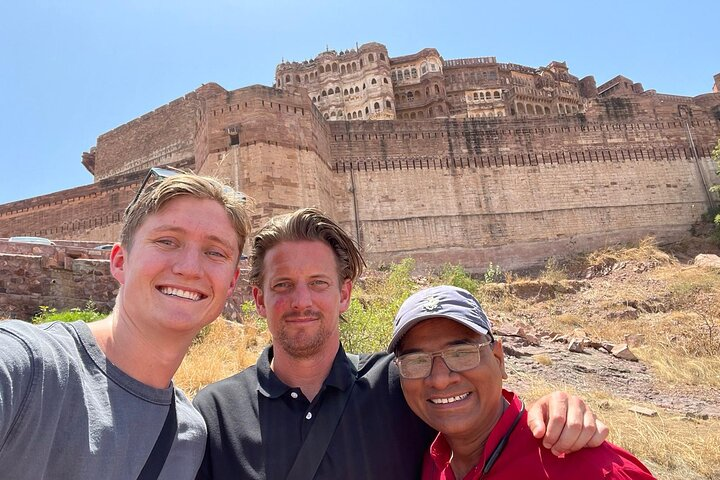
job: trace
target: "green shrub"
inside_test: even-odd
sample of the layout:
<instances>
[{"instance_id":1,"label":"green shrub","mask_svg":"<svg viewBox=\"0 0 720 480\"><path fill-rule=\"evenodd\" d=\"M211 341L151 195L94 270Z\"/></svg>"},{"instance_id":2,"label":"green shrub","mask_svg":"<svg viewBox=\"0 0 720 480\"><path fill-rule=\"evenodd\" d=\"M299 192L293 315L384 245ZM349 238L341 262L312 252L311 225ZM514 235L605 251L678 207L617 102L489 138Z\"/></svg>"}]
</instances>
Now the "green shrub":
<instances>
[{"instance_id":1,"label":"green shrub","mask_svg":"<svg viewBox=\"0 0 720 480\"><path fill-rule=\"evenodd\" d=\"M415 267L414 259L404 259L400 263L392 265L388 268L389 272L386 276L367 279L363 287L356 286L349 309L343 314L340 329L341 340L346 351L356 353L367 353L385 350L392 335L394 317L403 301L416 290L417 286L411 275Z\"/></svg>"},{"instance_id":2,"label":"green shrub","mask_svg":"<svg viewBox=\"0 0 720 480\"><path fill-rule=\"evenodd\" d=\"M484 283L501 283L504 279L504 275L500 266L498 265L494 265L491 261L484 275Z\"/></svg>"},{"instance_id":3,"label":"green shrub","mask_svg":"<svg viewBox=\"0 0 720 480\"><path fill-rule=\"evenodd\" d=\"M36 314L32 319L32 323L37 324L56 321L65 322L73 322L79 320L89 323L104 318L107 314L99 312L93 302L89 301L86 305L84 309L77 308L73 308L69 310L59 311L55 307L40 306L40 313Z\"/></svg>"},{"instance_id":4,"label":"green shrub","mask_svg":"<svg viewBox=\"0 0 720 480\"><path fill-rule=\"evenodd\" d=\"M459 265L445 264L442 269L440 275L440 284L446 285L450 285L464 289L474 294L476 293L480 283L475 280L465 271L463 267Z\"/></svg>"}]
</instances>

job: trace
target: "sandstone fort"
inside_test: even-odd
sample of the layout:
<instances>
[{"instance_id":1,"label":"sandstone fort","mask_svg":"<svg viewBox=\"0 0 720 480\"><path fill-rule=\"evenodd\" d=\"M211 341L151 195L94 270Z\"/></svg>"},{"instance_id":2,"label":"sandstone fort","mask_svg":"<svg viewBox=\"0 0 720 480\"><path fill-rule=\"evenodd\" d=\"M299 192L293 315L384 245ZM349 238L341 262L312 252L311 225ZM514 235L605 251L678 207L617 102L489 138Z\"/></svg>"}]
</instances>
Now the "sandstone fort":
<instances>
[{"instance_id":1,"label":"sandstone fort","mask_svg":"<svg viewBox=\"0 0 720 480\"><path fill-rule=\"evenodd\" d=\"M255 221L257 227L268 217L304 206L316 206L333 216L357 239L370 263L378 264L413 256L421 266L460 264L472 271L482 271L491 261L507 269L542 264L547 258L653 235L661 241L681 238L714 201L707 188L718 180L710 154L720 135L720 73L708 81L710 92L691 97L659 93L620 75L598 86L592 76L578 79L564 62L554 61L540 68L499 62L493 57L445 59L432 47L410 55L392 57L381 43L370 43L345 51L324 51L311 60L281 63L276 69L273 87L256 85L229 91L212 82L185 95L97 137L97 144L81 155L83 165L95 176L92 184L0 206L0 237L31 235L61 240L116 241L125 209L150 166L171 165L221 177L256 200Z\"/></svg>"}]
</instances>

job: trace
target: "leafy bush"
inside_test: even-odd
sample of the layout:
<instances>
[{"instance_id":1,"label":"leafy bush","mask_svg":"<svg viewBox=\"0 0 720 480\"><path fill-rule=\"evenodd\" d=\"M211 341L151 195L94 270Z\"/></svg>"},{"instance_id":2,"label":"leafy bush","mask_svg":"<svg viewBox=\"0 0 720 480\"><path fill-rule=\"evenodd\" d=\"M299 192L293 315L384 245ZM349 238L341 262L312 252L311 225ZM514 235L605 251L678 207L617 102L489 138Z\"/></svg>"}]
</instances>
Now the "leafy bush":
<instances>
[{"instance_id":1,"label":"leafy bush","mask_svg":"<svg viewBox=\"0 0 720 480\"><path fill-rule=\"evenodd\" d=\"M73 308L69 310L59 311L55 307L40 306L40 312L32 318L32 323L38 324L56 321L65 322L72 322L80 320L89 323L104 318L107 314L99 312L93 302L89 300L84 309L77 308Z\"/></svg>"},{"instance_id":2,"label":"leafy bush","mask_svg":"<svg viewBox=\"0 0 720 480\"><path fill-rule=\"evenodd\" d=\"M341 340L346 351L355 353L385 351L392 335L394 317L403 301L416 290L417 286L411 275L415 267L414 259L404 259L400 263L391 265L387 276L370 278L366 280L363 287L357 286L353 294L353 298L349 308L343 315L340 327Z\"/></svg>"},{"instance_id":3,"label":"leafy bush","mask_svg":"<svg viewBox=\"0 0 720 480\"><path fill-rule=\"evenodd\" d=\"M479 286L479 283L475 280L465 271L463 267L459 265L445 264L440 274L440 283L444 285L450 285L464 289L474 294L476 293Z\"/></svg>"},{"instance_id":4,"label":"leafy bush","mask_svg":"<svg viewBox=\"0 0 720 480\"><path fill-rule=\"evenodd\" d=\"M501 267L498 265L494 265L491 261L484 275L484 283L500 283L504 280L504 276Z\"/></svg>"}]
</instances>

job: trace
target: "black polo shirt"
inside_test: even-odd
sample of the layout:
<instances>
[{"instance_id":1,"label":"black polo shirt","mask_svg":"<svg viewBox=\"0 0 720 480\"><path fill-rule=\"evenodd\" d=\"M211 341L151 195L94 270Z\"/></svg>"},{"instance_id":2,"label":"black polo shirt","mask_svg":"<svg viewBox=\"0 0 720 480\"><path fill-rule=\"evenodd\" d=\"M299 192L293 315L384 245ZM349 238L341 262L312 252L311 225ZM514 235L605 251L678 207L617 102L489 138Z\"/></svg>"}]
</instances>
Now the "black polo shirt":
<instances>
[{"instance_id":1,"label":"black polo shirt","mask_svg":"<svg viewBox=\"0 0 720 480\"><path fill-rule=\"evenodd\" d=\"M267 347L260 356L256 365L201 390L193 402L205 418L208 429L208 444L198 479L255 479L284 480L313 422L322 412L322 401L350 387L354 377L354 368L341 346L320 392L310 403L299 388L288 388L271 370L272 347ZM356 384L325 455L314 478L319 480L358 479L402 479L415 480L420 478L423 454L436 434L408 408L402 394L397 369L389 354L360 355Z\"/></svg>"}]
</instances>

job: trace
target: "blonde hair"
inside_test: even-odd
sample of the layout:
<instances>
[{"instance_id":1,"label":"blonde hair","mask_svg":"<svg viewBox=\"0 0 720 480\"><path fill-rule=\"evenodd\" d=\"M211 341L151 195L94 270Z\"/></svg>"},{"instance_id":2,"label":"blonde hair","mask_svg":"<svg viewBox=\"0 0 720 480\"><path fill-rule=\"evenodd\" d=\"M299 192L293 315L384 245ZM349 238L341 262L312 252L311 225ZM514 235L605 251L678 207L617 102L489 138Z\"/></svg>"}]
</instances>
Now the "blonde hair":
<instances>
[{"instance_id":1,"label":"blonde hair","mask_svg":"<svg viewBox=\"0 0 720 480\"><path fill-rule=\"evenodd\" d=\"M125 213L124 223L120 235L120 243L130 251L134 239L134 235L147 217L157 212L169 201L177 197L187 195L195 198L215 200L223 207L229 218L236 234L239 252L242 253L246 239L251 229L248 203L245 196L225 185L215 178L183 172L155 180L140 192L135 201L130 205Z\"/></svg>"}]
</instances>

